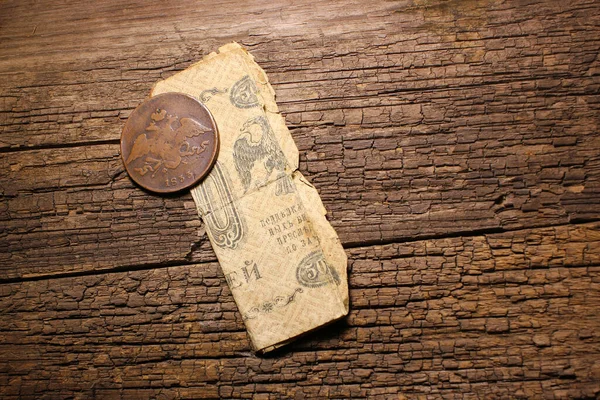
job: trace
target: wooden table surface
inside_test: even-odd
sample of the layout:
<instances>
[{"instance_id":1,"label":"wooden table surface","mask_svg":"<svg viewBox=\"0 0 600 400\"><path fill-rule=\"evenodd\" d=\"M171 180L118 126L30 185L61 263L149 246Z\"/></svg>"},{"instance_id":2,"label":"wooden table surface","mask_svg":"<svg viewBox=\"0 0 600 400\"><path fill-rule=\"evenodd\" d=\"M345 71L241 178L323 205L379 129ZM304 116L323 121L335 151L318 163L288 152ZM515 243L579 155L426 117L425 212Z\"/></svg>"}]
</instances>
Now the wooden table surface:
<instances>
[{"instance_id":1,"label":"wooden table surface","mask_svg":"<svg viewBox=\"0 0 600 400\"><path fill-rule=\"evenodd\" d=\"M271 1L242 2L52 1L1 1L0 6L0 398L299 398L598 398L600 387L600 2L592 0L556 1L527 0ZM300 151L300 170L316 185L348 255L351 309L347 318L265 358L253 355L243 324L189 195L159 197L136 188L124 171L119 152L120 132L131 110L147 96L154 82L183 69L231 40L245 45L271 78L283 114Z\"/></svg>"}]
</instances>

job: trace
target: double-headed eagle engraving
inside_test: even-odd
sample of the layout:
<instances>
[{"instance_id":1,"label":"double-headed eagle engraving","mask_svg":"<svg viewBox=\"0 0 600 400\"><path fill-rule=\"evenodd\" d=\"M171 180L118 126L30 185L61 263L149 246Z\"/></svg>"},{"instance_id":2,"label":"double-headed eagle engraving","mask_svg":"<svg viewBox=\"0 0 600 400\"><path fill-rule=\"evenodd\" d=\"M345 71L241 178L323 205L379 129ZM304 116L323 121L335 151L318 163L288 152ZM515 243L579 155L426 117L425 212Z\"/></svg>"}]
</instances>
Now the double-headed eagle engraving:
<instances>
[{"instance_id":1,"label":"double-headed eagle engraving","mask_svg":"<svg viewBox=\"0 0 600 400\"><path fill-rule=\"evenodd\" d=\"M183 162L187 162L182 158L189 156L202 153L210 141L205 141L199 146L192 146L187 139L212 132L212 129L191 118L179 118L175 115L167 114L166 110L157 109L151 116L152 121L146 128L146 133L140 134L135 140L131 152L125 161L127 165L139 158L145 157L143 166L133 169L143 175L152 171L152 177L160 170L165 171L176 168ZM180 126L175 130L172 125L179 119Z\"/></svg>"},{"instance_id":2,"label":"double-headed eagle engraving","mask_svg":"<svg viewBox=\"0 0 600 400\"><path fill-rule=\"evenodd\" d=\"M256 162L263 161L263 165L266 171L262 180L259 180L256 186L261 186L265 184L273 172L277 170L278 178L276 185L276 196L294 192L293 185L285 175L286 159L281 149L275 139L274 135L268 122L264 116L257 116L246 121L241 129L241 134L234 144L233 151L234 164L244 188L246 192L251 185L252 180L252 170Z\"/></svg>"}]
</instances>

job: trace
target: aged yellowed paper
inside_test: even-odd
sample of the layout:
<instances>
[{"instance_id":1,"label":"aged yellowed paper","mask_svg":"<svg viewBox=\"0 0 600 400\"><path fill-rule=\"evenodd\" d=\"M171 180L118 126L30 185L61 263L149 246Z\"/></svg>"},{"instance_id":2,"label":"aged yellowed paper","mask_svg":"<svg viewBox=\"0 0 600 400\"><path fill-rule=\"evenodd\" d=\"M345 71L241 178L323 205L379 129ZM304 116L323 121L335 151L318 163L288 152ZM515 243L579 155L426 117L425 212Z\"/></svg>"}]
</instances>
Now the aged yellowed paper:
<instances>
[{"instance_id":1,"label":"aged yellowed paper","mask_svg":"<svg viewBox=\"0 0 600 400\"><path fill-rule=\"evenodd\" d=\"M256 351L267 352L306 332L345 316L348 312L347 258L335 231L325 217L326 212L316 190L298 170L298 150L275 101L275 95L265 73L246 50L235 42L223 47L187 69L155 85L152 95L169 92L181 92L201 100L213 114L220 133L221 146L216 165L206 179L192 190L199 214L205 223L207 232Z\"/></svg>"}]
</instances>

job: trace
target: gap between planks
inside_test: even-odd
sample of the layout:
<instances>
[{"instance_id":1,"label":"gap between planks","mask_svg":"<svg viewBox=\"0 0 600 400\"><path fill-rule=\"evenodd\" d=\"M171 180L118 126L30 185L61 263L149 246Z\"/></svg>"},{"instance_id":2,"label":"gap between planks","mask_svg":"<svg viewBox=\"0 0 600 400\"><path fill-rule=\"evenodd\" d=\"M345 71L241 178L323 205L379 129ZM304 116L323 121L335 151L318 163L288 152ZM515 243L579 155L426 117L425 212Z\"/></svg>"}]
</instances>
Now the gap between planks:
<instances>
[{"instance_id":1,"label":"gap between planks","mask_svg":"<svg viewBox=\"0 0 600 400\"><path fill-rule=\"evenodd\" d=\"M50 274L43 274L0 279L0 285L67 278L91 276L99 276L114 273L118 273L153 270L194 265L200 265L217 262L216 256L214 259L206 261L193 261L177 260L153 263L122 265L111 267L92 270L67 272L62 272ZM550 224L531 227L522 227L511 229L493 228L455 232L447 234L433 235L425 235L403 240L372 240L361 242L351 242L342 244L345 250L364 247L381 246L396 244L411 243L429 240L439 240L462 237L467 238L495 234L506 233L571 226L577 226L591 224L600 221L600 218L596 219L589 219L566 224ZM204 235L200 240L200 242L208 239Z\"/></svg>"}]
</instances>

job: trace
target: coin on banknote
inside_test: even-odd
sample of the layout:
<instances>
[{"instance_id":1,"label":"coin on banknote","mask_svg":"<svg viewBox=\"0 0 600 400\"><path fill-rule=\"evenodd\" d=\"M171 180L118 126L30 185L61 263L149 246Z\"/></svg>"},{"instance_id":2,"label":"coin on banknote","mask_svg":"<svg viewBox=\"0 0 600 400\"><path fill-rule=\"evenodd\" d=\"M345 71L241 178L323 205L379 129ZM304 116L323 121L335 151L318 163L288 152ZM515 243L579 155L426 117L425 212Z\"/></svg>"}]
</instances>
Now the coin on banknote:
<instances>
[{"instance_id":1,"label":"coin on banknote","mask_svg":"<svg viewBox=\"0 0 600 400\"><path fill-rule=\"evenodd\" d=\"M148 190L161 193L176 192L191 187L203 179L214 165L219 149L219 136L216 124L209 110L200 101L181 93L165 93L150 98L145 101L132 112L124 127L121 138L121 155L128 174L136 183Z\"/></svg>"}]
</instances>

